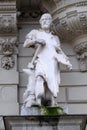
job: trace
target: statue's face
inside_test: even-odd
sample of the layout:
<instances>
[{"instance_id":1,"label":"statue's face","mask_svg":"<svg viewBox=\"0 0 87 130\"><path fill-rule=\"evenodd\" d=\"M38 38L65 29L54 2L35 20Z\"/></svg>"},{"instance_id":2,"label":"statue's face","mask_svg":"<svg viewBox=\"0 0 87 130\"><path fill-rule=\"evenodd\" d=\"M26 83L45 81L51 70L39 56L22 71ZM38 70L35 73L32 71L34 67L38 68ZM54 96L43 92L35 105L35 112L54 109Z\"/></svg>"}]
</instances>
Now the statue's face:
<instances>
[{"instance_id":1,"label":"statue's face","mask_svg":"<svg viewBox=\"0 0 87 130\"><path fill-rule=\"evenodd\" d=\"M40 20L41 28L44 29L49 29L52 23L52 18L50 14L46 14L42 15L42 16Z\"/></svg>"}]
</instances>

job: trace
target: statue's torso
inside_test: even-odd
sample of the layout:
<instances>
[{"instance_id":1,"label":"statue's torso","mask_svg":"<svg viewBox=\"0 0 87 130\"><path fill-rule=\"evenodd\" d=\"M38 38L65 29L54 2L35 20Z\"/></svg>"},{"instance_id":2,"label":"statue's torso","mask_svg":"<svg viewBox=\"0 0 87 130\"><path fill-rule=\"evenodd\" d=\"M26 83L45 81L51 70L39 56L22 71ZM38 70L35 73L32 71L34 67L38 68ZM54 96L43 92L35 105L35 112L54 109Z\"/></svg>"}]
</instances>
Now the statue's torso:
<instances>
[{"instance_id":1,"label":"statue's torso","mask_svg":"<svg viewBox=\"0 0 87 130\"><path fill-rule=\"evenodd\" d=\"M42 46L40 51L38 55L39 57L44 58L44 56L46 60L46 58L50 60L51 59L52 61L52 57L53 59L56 52L56 49L58 45L58 44L56 40L55 36L50 33L47 33L43 31L39 31L39 29L37 35L36 33L36 38L39 39L41 39L45 41L45 45Z\"/></svg>"}]
</instances>

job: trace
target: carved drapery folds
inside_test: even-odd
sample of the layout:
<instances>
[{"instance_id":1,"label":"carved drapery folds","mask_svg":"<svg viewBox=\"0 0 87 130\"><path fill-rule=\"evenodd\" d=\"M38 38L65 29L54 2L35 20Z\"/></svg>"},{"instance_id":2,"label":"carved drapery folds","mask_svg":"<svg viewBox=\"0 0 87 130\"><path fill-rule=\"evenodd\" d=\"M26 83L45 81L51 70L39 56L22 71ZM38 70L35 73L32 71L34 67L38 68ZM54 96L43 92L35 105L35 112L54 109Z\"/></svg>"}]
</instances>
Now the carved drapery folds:
<instances>
[{"instance_id":1,"label":"carved drapery folds","mask_svg":"<svg viewBox=\"0 0 87 130\"><path fill-rule=\"evenodd\" d=\"M1 66L3 69L7 69L8 70L14 67L15 63L15 58L14 58L13 54L16 53L16 49L15 49L17 46L17 35L16 37L17 29L16 14L16 1L14 0L3 0L5 1L0 1L0 38L1 54L3 55L1 59Z\"/></svg>"}]
</instances>

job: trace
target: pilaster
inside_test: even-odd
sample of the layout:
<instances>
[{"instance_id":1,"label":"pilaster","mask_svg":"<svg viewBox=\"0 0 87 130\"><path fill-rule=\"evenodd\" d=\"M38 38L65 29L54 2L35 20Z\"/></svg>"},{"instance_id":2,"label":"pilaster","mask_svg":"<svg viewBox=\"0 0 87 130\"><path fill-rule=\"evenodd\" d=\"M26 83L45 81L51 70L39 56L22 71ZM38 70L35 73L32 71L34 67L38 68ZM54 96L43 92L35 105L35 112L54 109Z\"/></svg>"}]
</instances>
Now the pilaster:
<instances>
[{"instance_id":1,"label":"pilaster","mask_svg":"<svg viewBox=\"0 0 87 130\"><path fill-rule=\"evenodd\" d=\"M18 46L17 37L17 27L16 10L16 0L1 0L0 3L0 75L1 73L0 80L0 111L0 115L18 115L19 113L18 96L17 98L18 85L19 81L18 80L17 63L17 55L18 51L17 46Z\"/></svg>"}]
</instances>

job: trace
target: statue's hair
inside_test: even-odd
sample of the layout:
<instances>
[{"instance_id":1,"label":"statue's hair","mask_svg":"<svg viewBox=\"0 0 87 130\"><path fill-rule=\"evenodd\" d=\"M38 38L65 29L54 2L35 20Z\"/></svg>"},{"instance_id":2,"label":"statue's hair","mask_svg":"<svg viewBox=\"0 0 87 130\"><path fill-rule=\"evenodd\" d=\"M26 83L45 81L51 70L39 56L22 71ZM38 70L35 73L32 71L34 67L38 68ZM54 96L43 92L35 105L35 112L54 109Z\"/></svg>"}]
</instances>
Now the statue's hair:
<instances>
[{"instance_id":1,"label":"statue's hair","mask_svg":"<svg viewBox=\"0 0 87 130\"><path fill-rule=\"evenodd\" d=\"M52 21L52 17L50 13L44 13L41 17L39 21L40 23L42 21L43 17L47 17L50 18L51 22Z\"/></svg>"}]
</instances>

